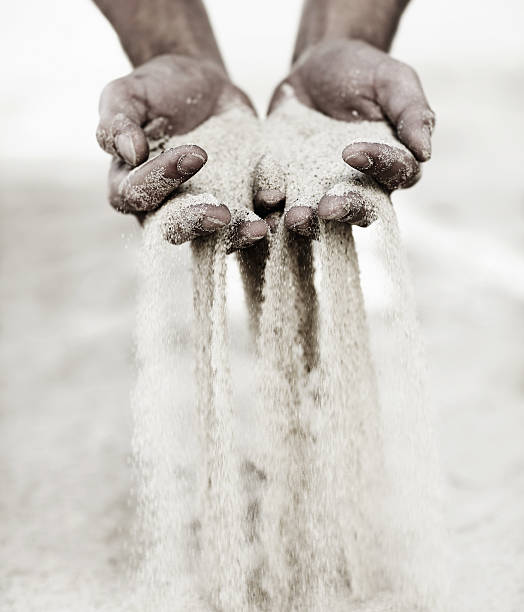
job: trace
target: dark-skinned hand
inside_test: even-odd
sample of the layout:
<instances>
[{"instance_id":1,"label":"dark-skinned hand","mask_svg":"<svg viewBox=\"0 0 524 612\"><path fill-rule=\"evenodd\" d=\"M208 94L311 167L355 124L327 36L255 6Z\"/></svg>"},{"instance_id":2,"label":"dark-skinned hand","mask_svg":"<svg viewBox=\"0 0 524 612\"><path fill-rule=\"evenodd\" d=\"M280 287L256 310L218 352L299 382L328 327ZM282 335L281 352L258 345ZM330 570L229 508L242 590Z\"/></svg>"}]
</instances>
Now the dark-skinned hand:
<instances>
[{"instance_id":1,"label":"dark-skinned hand","mask_svg":"<svg viewBox=\"0 0 524 612\"><path fill-rule=\"evenodd\" d=\"M290 74L276 89L269 108L270 116L286 99L286 92L291 86L297 99L303 104L332 118L352 123L362 121L384 121L391 126L398 139L405 147L400 148L377 142L354 142L341 151L343 160L350 166L370 177L388 192L413 185L420 177L421 170L420 163L429 160L431 153L431 136L435 121L434 114L428 104L418 77L412 68L392 58L384 52L364 42L356 40L335 40L322 42L307 50L294 66ZM315 209L310 206L287 208L285 220L287 228L309 236L317 225L317 217L333 220L348 220L348 210L357 206L359 201L351 202L351 194L343 197L330 195L323 197ZM262 189L255 196L255 212L267 214L282 208L285 195L277 189Z\"/></svg>"},{"instance_id":2,"label":"dark-skinned hand","mask_svg":"<svg viewBox=\"0 0 524 612\"><path fill-rule=\"evenodd\" d=\"M109 174L109 199L112 206L121 212L134 214L141 220L147 214L159 208L165 201L173 196L181 185L197 173L207 161L207 152L197 145L190 144L168 149L148 161L150 150L149 143L162 141L175 134L184 134L193 130L211 117L218 116L235 107L252 109L249 99L229 79L222 68L213 62L179 55L161 55L143 64L126 76L109 83L102 92L99 108L100 120L97 132L97 139L101 147L113 157ZM184 219L184 229L187 236L194 237L208 234L222 228L232 220L228 206L204 203L186 211ZM241 246L248 246L262 237L260 221L245 220L234 230Z\"/></svg>"}]
</instances>

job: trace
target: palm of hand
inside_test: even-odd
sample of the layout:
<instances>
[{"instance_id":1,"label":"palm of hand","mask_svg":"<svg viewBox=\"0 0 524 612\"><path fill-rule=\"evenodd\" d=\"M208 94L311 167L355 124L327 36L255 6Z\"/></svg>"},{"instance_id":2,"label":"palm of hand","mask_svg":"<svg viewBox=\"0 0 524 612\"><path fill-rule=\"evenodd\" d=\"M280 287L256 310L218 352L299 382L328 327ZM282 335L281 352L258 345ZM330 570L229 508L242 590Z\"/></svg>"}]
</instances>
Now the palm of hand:
<instances>
[{"instance_id":1,"label":"palm of hand","mask_svg":"<svg viewBox=\"0 0 524 612\"><path fill-rule=\"evenodd\" d=\"M211 62L174 55L163 55L155 58L144 64L128 75L109 83L103 91L100 102L100 121L97 131L97 138L102 148L132 166L143 163L148 157L148 138L157 139L177 133L185 133L193 129L217 111L225 103L241 96L240 92L232 85L223 71Z\"/></svg>"},{"instance_id":2,"label":"palm of hand","mask_svg":"<svg viewBox=\"0 0 524 612\"><path fill-rule=\"evenodd\" d=\"M375 76L377 68L377 61L374 53L369 56L367 47L363 47L351 41L339 41L335 44L324 44L313 48L299 61L286 81L293 86L299 101L333 118L345 121L384 120L384 115L375 93Z\"/></svg>"},{"instance_id":3,"label":"palm of hand","mask_svg":"<svg viewBox=\"0 0 524 612\"><path fill-rule=\"evenodd\" d=\"M185 144L189 142L207 143L206 134L210 128L196 129L217 117L221 117L232 109L240 109L253 120L249 99L232 84L223 70L211 62L173 55L157 57L138 68L129 75L110 83L103 92L100 104L100 123L96 134L102 147L113 156L109 177L109 198L113 207L122 212L135 214L141 219L158 208L203 167L207 160L207 152L201 146ZM211 197L185 203L182 227L170 233L170 240L177 242L220 229L231 221L231 213L225 204L217 205L210 188L203 191ZM266 225L250 217L244 222L235 224L237 239L231 242L242 246L265 235ZM220 155L214 156L213 164L234 182L236 168L243 164L223 149ZM223 142L229 142L232 152L239 151L238 136L233 144L226 136L235 132L236 126L226 119L221 124L224 135ZM185 134L181 137L165 145L173 134ZM227 158L231 165L228 169L219 161ZM231 185L232 193L238 192L238 185ZM202 183L199 179L191 188L195 189ZM154 154L150 154L150 147L154 147Z\"/></svg>"},{"instance_id":4,"label":"palm of hand","mask_svg":"<svg viewBox=\"0 0 524 612\"><path fill-rule=\"evenodd\" d=\"M144 66L139 67L124 83L128 95L141 115L146 135L154 138L189 132L212 115L218 100L226 86L224 74L213 64L184 57L178 57L175 62L172 56L161 56Z\"/></svg>"},{"instance_id":5,"label":"palm of hand","mask_svg":"<svg viewBox=\"0 0 524 612\"><path fill-rule=\"evenodd\" d=\"M318 225L317 217L367 226L376 218L377 198L388 198L388 192L373 179L345 164L341 155L347 148L371 142L380 144L400 155L407 154L407 150L395 137L389 125L383 121L367 121L348 123L330 118L301 104L295 97L288 86L287 97L266 120L264 130L264 140L267 153L259 169L257 188L261 194L272 189L280 191L285 197L286 224L288 228L304 235L315 235Z\"/></svg>"},{"instance_id":6,"label":"palm of hand","mask_svg":"<svg viewBox=\"0 0 524 612\"><path fill-rule=\"evenodd\" d=\"M320 43L309 50L296 64L288 78L276 89L269 111L274 112L285 98L285 87L291 85L298 99L305 105L333 118L348 122L371 121L387 121L393 128L399 140L406 146L402 149L389 147L385 144L371 141L346 147L344 151L344 162L371 177L389 191L411 186L419 179L421 170L419 162L429 159L431 152L431 134L434 123L434 114L429 107L416 74L410 67L395 60L385 53L361 41L335 40Z\"/></svg>"},{"instance_id":7,"label":"palm of hand","mask_svg":"<svg viewBox=\"0 0 524 612\"><path fill-rule=\"evenodd\" d=\"M161 209L155 214L156 222L163 226L165 238L176 245L222 227L221 216L226 210L231 219L227 230L230 249L235 250L249 245L266 235L268 226L253 213L253 173L261 154L259 121L250 110L244 107L234 107L219 115L210 118L188 134L173 137L165 144L160 145L160 151L165 147L176 147L189 140L199 142L209 155L209 163L188 182L181 185L177 193L167 199ZM213 225L212 219L218 219L218 223Z\"/></svg>"}]
</instances>

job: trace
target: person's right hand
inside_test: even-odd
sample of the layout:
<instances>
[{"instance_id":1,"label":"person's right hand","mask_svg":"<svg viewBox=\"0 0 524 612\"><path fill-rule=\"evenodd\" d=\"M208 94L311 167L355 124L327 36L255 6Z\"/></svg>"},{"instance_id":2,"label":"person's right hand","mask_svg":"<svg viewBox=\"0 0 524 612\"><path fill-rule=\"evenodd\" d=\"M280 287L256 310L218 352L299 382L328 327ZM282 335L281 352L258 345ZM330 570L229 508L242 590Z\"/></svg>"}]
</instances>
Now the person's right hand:
<instances>
[{"instance_id":1,"label":"person's right hand","mask_svg":"<svg viewBox=\"0 0 524 612\"><path fill-rule=\"evenodd\" d=\"M101 147L113 157L109 174L109 199L112 206L121 212L134 214L140 219L146 214L157 209L176 192L179 186L199 171L207 161L207 152L197 145L184 145L166 150L149 160L149 142L161 142L175 134L184 134L191 131L209 118L235 107L252 108L248 98L231 82L223 69L214 62L177 55L161 55L145 63L126 76L111 82L103 90L99 104L100 120L97 131L97 139ZM226 205L214 206L196 207L193 216L189 210L184 223L194 224L190 236L206 235L227 225L232 218ZM236 229L238 234L250 235L250 220Z\"/></svg>"}]
</instances>

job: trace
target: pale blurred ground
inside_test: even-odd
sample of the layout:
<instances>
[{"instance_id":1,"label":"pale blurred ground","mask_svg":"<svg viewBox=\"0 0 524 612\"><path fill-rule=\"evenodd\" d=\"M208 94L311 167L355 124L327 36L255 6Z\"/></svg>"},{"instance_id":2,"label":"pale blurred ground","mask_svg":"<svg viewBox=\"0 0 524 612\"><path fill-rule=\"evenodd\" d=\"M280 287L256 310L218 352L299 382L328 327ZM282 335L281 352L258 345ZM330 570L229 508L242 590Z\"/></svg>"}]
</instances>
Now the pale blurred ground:
<instances>
[{"instance_id":1,"label":"pale blurred ground","mask_svg":"<svg viewBox=\"0 0 524 612\"><path fill-rule=\"evenodd\" d=\"M30 1L3 7L0 166L0 292L0 401L0 610L27 612L114 609L125 555L124 543L131 512L127 502L130 483L128 461L130 432L129 393L133 380L134 265L140 232L132 219L115 214L104 201L107 160L94 141L97 98L104 83L129 69L110 27L88 1ZM465 561L455 575L463 600L457 610L516 612L524 609L524 402L523 352L524 250L522 156L524 76L524 5L518 0L504 0L492 7L474 0L418 0L406 13L393 53L417 68L438 118L433 159L418 187L394 197L410 257L431 369L431 399L438 411L448 495L448 519L455 545ZM274 83L284 75L295 31L300 0L253 2L218 0L209 3L233 75L262 109ZM246 359L245 317L237 284L231 291L235 368Z\"/></svg>"}]
</instances>

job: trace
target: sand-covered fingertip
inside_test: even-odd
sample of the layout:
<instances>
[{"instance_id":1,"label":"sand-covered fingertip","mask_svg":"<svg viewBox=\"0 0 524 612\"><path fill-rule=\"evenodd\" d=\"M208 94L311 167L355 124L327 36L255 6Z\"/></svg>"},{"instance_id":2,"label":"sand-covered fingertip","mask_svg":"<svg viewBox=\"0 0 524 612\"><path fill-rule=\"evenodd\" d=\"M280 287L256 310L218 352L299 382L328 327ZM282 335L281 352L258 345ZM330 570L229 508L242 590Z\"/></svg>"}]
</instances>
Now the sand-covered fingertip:
<instances>
[{"instance_id":1,"label":"sand-covered fingertip","mask_svg":"<svg viewBox=\"0 0 524 612\"><path fill-rule=\"evenodd\" d=\"M231 222L228 228L227 237L227 249L228 253L251 246L268 236L270 228L267 223L252 211L245 209L234 208L231 212L232 216Z\"/></svg>"},{"instance_id":2,"label":"sand-covered fingertip","mask_svg":"<svg viewBox=\"0 0 524 612\"><path fill-rule=\"evenodd\" d=\"M222 229L230 223L231 216L227 207L219 202L213 195L208 193L196 195L185 193L178 195L170 200L148 219L148 224L153 224L158 232L171 244L178 245L193 239Z\"/></svg>"},{"instance_id":3,"label":"sand-covered fingertip","mask_svg":"<svg viewBox=\"0 0 524 612\"><path fill-rule=\"evenodd\" d=\"M286 183L284 170L276 157L269 153L264 153L256 165L254 172L254 192L265 189L274 189L284 191Z\"/></svg>"},{"instance_id":4,"label":"sand-covered fingertip","mask_svg":"<svg viewBox=\"0 0 524 612\"><path fill-rule=\"evenodd\" d=\"M394 146L388 143L378 142L355 142L345 147L342 153L342 157L347 164L371 177L390 191L404 187L408 187L414 184L420 176L420 165L411 152L404 147Z\"/></svg>"},{"instance_id":5,"label":"sand-covered fingertip","mask_svg":"<svg viewBox=\"0 0 524 612\"><path fill-rule=\"evenodd\" d=\"M288 209L285 215L285 226L291 231L306 237L317 238L319 229L318 226L318 220L316 207L305 205L295 205Z\"/></svg>"},{"instance_id":6,"label":"sand-covered fingertip","mask_svg":"<svg viewBox=\"0 0 524 612\"><path fill-rule=\"evenodd\" d=\"M337 221L366 227L376 220L377 216L376 207L376 203L373 198L374 192L367 189L362 189L357 185L343 183L339 183L329 190L321 199L318 206L318 214L319 218L325 221Z\"/></svg>"}]
</instances>

